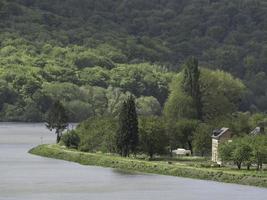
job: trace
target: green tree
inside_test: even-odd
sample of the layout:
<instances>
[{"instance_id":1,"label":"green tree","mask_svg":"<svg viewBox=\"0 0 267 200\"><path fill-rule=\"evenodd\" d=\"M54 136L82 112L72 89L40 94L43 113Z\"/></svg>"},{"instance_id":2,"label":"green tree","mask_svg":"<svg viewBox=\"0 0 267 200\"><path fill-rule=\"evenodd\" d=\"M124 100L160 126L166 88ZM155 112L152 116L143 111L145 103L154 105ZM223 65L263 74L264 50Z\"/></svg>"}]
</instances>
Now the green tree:
<instances>
[{"instance_id":1,"label":"green tree","mask_svg":"<svg viewBox=\"0 0 267 200\"><path fill-rule=\"evenodd\" d=\"M223 144L219 147L219 153L221 158L223 162L233 162L239 168L237 169L241 169L242 165L242 164L246 163L248 166L248 170L251 163L252 157L253 153L252 155L253 150L249 143L247 142L250 141L246 138L236 138L231 142L227 142Z\"/></svg>"},{"instance_id":2,"label":"green tree","mask_svg":"<svg viewBox=\"0 0 267 200\"><path fill-rule=\"evenodd\" d=\"M193 103L192 98L184 93L182 87L182 75L180 72L173 80L171 84L170 85L170 94L164 106L164 114L166 118L167 122L168 120L170 124L172 124L176 123L179 119L184 118L190 119L191 118L196 115Z\"/></svg>"},{"instance_id":3,"label":"green tree","mask_svg":"<svg viewBox=\"0 0 267 200\"><path fill-rule=\"evenodd\" d=\"M220 121L222 117L230 115L238 110L243 93L246 88L244 84L241 80L234 77L230 74L219 70L214 71L202 68L201 73L200 81L201 83L200 87L202 96L203 112L203 118L205 122L210 122L218 120Z\"/></svg>"},{"instance_id":4,"label":"green tree","mask_svg":"<svg viewBox=\"0 0 267 200\"><path fill-rule=\"evenodd\" d=\"M46 120L46 126L51 132L54 128L57 136L57 143L59 143L60 139L61 139L63 131L68 127L68 117L66 113L65 109L61 103L62 102L56 101L53 106L52 106L48 112Z\"/></svg>"},{"instance_id":5,"label":"green tree","mask_svg":"<svg viewBox=\"0 0 267 200\"><path fill-rule=\"evenodd\" d=\"M232 161L232 154L234 147L233 143L227 142L225 143L221 145L220 145L219 149L219 153L220 157L223 162L228 162Z\"/></svg>"},{"instance_id":6,"label":"green tree","mask_svg":"<svg viewBox=\"0 0 267 200\"><path fill-rule=\"evenodd\" d=\"M245 89L244 85L239 79L235 79L232 75L221 71L213 71L206 69L202 68L201 71L200 83L202 108L203 121L214 125L223 118L237 111L242 94ZM164 107L164 114L169 121L174 121L171 123L174 123L180 119L193 119L197 115L193 98L185 93L182 88L183 82L183 73L180 73L176 76L175 76L170 86L170 94Z\"/></svg>"},{"instance_id":7,"label":"green tree","mask_svg":"<svg viewBox=\"0 0 267 200\"><path fill-rule=\"evenodd\" d=\"M209 154L211 150L211 139L212 127L207 124L202 123L198 125L193 135L193 149L195 153L200 155L203 156Z\"/></svg>"},{"instance_id":8,"label":"green tree","mask_svg":"<svg viewBox=\"0 0 267 200\"><path fill-rule=\"evenodd\" d=\"M141 96L141 97L137 99L136 103L137 107L137 111L138 115L146 116L159 115L161 114L161 106L157 99L156 98L151 96L147 97Z\"/></svg>"},{"instance_id":9,"label":"green tree","mask_svg":"<svg viewBox=\"0 0 267 200\"><path fill-rule=\"evenodd\" d=\"M80 151L91 152L96 152L100 151L106 153L111 153L109 152L115 153L116 151L116 132L118 128L118 120L112 117L105 117L101 116L103 117L92 117L86 120L79 124L75 131L80 137L81 141L79 147Z\"/></svg>"},{"instance_id":10,"label":"green tree","mask_svg":"<svg viewBox=\"0 0 267 200\"><path fill-rule=\"evenodd\" d=\"M190 119L182 119L178 121L176 125L177 130L180 136L180 143L184 148L188 148L191 152L193 155L193 144L192 144L195 131L198 125L199 121Z\"/></svg>"},{"instance_id":11,"label":"green tree","mask_svg":"<svg viewBox=\"0 0 267 200\"><path fill-rule=\"evenodd\" d=\"M63 134L62 139L61 139L65 146L69 148L72 147L70 148L75 148L77 149L79 145L80 141L80 138L78 134L73 130L71 131L70 131L65 134Z\"/></svg>"},{"instance_id":12,"label":"green tree","mask_svg":"<svg viewBox=\"0 0 267 200\"><path fill-rule=\"evenodd\" d=\"M185 64L185 68L183 73L184 75L182 85L183 83L183 89L187 95L191 96L192 97L194 106L195 106L197 118L198 120L202 120L203 116L202 109L201 97L200 88L200 71L198 68L198 61L196 58L192 57L193 58L188 59L186 63Z\"/></svg>"},{"instance_id":13,"label":"green tree","mask_svg":"<svg viewBox=\"0 0 267 200\"><path fill-rule=\"evenodd\" d=\"M242 165L242 163L250 161L252 156L252 149L249 144L248 144L241 142L238 144L237 142L232 154L232 158L235 164L237 165L238 169L241 169Z\"/></svg>"},{"instance_id":14,"label":"green tree","mask_svg":"<svg viewBox=\"0 0 267 200\"><path fill-rule=\"evenodd\" d=\"M134 97L131 95L132 96L128 97L127 101L123 103L120 114L119 115L119 128L117 134L117 146L119 153L123 156L129 156L130 152L134 153L135 154L136 153L136 149L138 145L139 141L138 126L138 118L137 116Z\"/></svg>"},{"instance_id":15,"label":"green tree","mask_svg":"<svg viewBox=\"0 0 267 200\"><path fill-rule=\"evenodd\" d=\"M267 139L266 135L261 135L259 136L255 136L253 140L251 141L253 152L253 158L257 166L257 170L258 170L262 169L263 165L263 163L267 163Z\"/></svg>"},{"instance_id":16,"label":"green tree","mask_svg":"<svg viewBox=\"0 0 267 200\"><path fill-rule=\"evenodd\" d=\"M160 154L165 152L165 147L167 146L168 142L167 135L166 137L164 123L160 117L150 116L148 117L142 117L140 120L140 126L139 130L140 138L140 143L141 151L142 151L150 156L150 158L153 158L153 155L157 153Z\"/></svg>"},{"instance_id":17,"label":"green tree","mask_svg":"<svg viewBox=\"0 0 267 200\"><path fill-rule=\"evenodd\" d=\"M135 154L136 152L137 147L139 143L139 136L138 131L139 133L138 126L138 119L136 110L135 99L133 95L130 95L130 96L127 102L128 106L128 120L129 124L128 125L128 129L130 140L130 151Z\"/></svg>"},{"instance_id":18,"label":"green tree","mask_svg":"<svg viewBox=\"0 0 267 200\"><path fill-rule=\"evenodd\" d=\"M128 107L126 102L124 102L121 108L121 110L119 114L119 125L116 137L116 143L117 149L120 154L120 155L125 157L129 155L129 140L128 127L127 127L129 122L128 121L128 115L127 117L128 111Z\"/></svg>"}]
</instances>

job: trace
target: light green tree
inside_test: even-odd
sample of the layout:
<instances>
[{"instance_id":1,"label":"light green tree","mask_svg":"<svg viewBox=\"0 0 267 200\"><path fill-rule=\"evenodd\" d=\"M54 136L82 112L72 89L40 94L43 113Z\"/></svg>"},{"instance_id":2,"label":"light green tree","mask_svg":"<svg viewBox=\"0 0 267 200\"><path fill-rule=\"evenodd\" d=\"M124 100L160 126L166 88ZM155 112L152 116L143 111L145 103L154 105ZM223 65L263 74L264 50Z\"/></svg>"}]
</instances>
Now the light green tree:
<instances>
[{"instance_id":1,"label":"light green tree","mask_svg":"<svg viewBox=\"0 0 267 200\"><path fill-rule=\"evenodd\" d=\"M159 154L164 153L168 144L168 139L166 134L165 131L164 123L160 117L150 116L148 117L142 117L140 120L139 133L140 131L140 144L141 150L152 158L154 154L158 153Z\"/></svg>"}]
</instances>

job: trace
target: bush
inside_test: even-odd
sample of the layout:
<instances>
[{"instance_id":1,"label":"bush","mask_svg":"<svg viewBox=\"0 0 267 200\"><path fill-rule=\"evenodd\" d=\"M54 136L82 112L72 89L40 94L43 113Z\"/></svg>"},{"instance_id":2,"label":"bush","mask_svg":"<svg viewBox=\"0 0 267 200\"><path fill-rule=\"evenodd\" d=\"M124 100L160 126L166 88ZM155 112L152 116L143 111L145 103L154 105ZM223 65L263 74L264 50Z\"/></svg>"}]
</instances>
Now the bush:
<instances>
[{"instance_id":1,"label":"bush","mask_svg":"<svg viewBox=\"0 0 267 200\"><path fill-rule=\"evenodd\" d=\"M115 137L117 129L117 120L113 118L109 117L93 117L95 118L90 118L83 122L77 127L76 131L79 135L81 139L81 143L79 146L79 150L87 152L98 152L98 151L110 153L111 152L116 152Z\"/></svg>"},{"instance_id":2,"label":"bush","mask_svg":"<svg viewBox=\"0 0 267 200\"><path fill-rule=\"evenodd\" d=\"M80 141L80 137L78 135L75 131L71 131L69 132L68 132L62 136L62 141L66 147L71 148L75 148L77 149L79 145Z\"/></svg>"}]
</instances>

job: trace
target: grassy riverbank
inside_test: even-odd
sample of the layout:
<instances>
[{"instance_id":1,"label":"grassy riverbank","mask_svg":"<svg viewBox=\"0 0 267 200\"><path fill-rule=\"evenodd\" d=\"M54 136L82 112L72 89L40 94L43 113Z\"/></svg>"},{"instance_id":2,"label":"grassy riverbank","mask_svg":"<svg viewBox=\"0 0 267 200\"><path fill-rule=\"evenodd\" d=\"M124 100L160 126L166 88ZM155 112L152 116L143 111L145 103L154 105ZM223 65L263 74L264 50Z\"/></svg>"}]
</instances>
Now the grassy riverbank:
<instances>
[{"instance_id":1,"label":"grassy riverbank","mask_svg":"<svg viewBox=\"0 0 267 200\"><path fill-rule=\"evenodd\" d=\"M194 165L181 162L152 161L138 160L139 159L122 158L117 156L102 154L86 153L68 149L62 147L58 145L42 145L28 151L32 154L38 155L46 157L65 160L79 163L85 165L89 165L107 167L139 172L167 175L191 178L217 181L222 182L233 183L263 187L267 187L267 172L247 171L241 171L225 168L213 168L201 167L201 165Z\"/></svg>"}]
</instances>

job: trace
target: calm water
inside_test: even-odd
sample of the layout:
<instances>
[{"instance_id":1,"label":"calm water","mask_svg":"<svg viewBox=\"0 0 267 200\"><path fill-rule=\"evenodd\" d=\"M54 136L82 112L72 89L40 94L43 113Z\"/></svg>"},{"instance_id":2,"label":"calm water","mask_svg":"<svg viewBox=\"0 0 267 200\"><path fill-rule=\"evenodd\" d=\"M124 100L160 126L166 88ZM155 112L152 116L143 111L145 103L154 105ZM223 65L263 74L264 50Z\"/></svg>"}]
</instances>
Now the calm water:
<instances>
[{"instance_id":1,"label":"calm water","mask_svg":"<svg viewBox=\"0 0 267 200\"><path fill-rule=\"evenodd\" d=\"M267 190L259 188L212 182L195 180L173 177L152 175L132 174L123 173L115 170L96 167L82 166L78 164L57 160L49 159L31 155L27 153L30 148L41 143L53 143L56 137L44 128L43 124L28 124L0 123L0 200L101 200L166 200L232 200L267 200Z\"/></svg>"}]
</instances>

